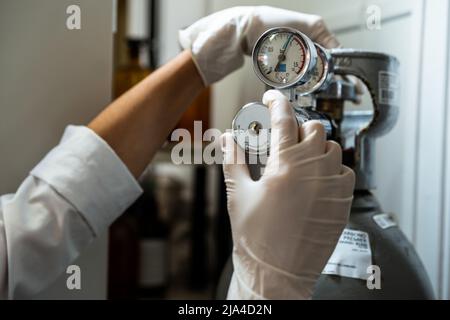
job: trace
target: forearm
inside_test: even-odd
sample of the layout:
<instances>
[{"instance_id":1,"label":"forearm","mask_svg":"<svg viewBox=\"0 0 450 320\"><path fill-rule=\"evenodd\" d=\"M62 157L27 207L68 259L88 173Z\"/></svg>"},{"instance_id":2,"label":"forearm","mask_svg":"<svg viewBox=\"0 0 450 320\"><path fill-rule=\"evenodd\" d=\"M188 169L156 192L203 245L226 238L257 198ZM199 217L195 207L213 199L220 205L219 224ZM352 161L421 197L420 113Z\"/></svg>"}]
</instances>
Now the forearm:
<instances>
[{"instance_id":1,"label":"forearm","mask_svg":"<svg viewBox=\"0 0 450 320\"><path fill-rule=\"evenodd\" d=\"M171 61L153 73L137 85L113 102L87 126L94 131L108 143L129 169L136 178L140 175L153 157L188 106L204 87L203 83L193 61L189 51L184 51Z\"/></svg>"}]
</instances>

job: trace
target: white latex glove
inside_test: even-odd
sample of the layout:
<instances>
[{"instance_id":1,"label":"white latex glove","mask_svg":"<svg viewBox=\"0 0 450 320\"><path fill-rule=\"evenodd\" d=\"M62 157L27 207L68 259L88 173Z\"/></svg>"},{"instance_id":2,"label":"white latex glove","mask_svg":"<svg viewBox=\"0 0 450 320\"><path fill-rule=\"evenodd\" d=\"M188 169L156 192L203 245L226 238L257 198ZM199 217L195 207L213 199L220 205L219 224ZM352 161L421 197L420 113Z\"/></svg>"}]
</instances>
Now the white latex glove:
<instances>
[{"instance_id":1,"label":"white latex glove","mask_svg":"<svg viewBox=\"0 0 450 320\"><path fill-rule=\"evenodd\" d=\"M186 29L179 31L179 41L183 49L190 49L194 60L205 84L209 85L221 79L244 64L244 54L250 55L257 40L265 30L275 27L292 27L304 33L314 41L328 48L337 47L339 44L333 35L329 32L320 16L307 14L266 6L259 6L255 7L234 7L217 12L199 20Z\"/></svg>"},{"instance_id":2,"label":"white latex glove","mask_svg":"<svg viewBox=\"0 0 450 320\"><path fill-rule=\"evenodd\" d=\"M272 131L278 130L279 136L278 142L272 136L271 153L264 173L260 180L252 181L246 164L236 164L236 158L242 160L244 156L243 150L236 146L231 134L223 135L224 171L234 247L233 256L234 272L228 293L228 299L307 299L311 297L316 282L333 251L340 236L347 222L353 196L354 174L352 170L342 165L340 146L335 142L327 141L323 126L318 122L312 121L306 123L299 129L291 107L286 97L278 91L271 90L265 93L263 101L270 108ZM278 157L278 163L271 161L276 153Z\"/></svg>"}]
</instances>

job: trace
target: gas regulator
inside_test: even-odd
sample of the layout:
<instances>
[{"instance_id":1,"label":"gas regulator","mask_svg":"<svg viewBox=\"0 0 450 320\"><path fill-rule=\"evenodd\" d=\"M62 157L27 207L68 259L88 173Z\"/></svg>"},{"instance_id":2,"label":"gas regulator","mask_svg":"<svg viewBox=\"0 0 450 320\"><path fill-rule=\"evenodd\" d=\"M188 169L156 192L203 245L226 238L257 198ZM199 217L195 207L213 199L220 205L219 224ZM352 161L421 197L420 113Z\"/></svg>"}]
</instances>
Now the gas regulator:
<instances>
[{"instance_id":1,"label":"gas regulator","mask_svg":"<svg viewBox=\"0 0 450 320\"><path fill-rule=\"evenodd\" d=\"M299 126L306 121L317 120L323 124L328 138L340 143L344 151L344 161L355 170L357 177L357 189L370 189L374 187L371 166L372 140L390 130L395 124L398 113L398 81L397 76L398 62L396 58L385 54L351 49L326 49L310 40L306 35L292 28L281 27L266 30L255 43L252 54L254 72L268 89L278 89L289 98ZM260 102L252 102L241 108L232 122L233 135L237 144L249 154L257 155L270 154L270 114L267 106ZM366 85L370 93L373 107L369 115L356 112L344 112L344 101L356 102L355 81L348 81L348 74L357 77ZM368 120L362 125L363 120Z\"/></svg>"}]
</instances>

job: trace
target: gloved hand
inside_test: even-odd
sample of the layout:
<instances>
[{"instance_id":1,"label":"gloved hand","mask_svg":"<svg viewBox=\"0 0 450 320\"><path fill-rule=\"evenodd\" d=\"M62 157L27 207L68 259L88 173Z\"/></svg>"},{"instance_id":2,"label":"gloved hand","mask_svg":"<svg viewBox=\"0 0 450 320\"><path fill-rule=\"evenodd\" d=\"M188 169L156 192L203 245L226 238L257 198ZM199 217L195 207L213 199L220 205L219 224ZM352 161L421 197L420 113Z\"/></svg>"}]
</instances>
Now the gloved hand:
<instances>
[{"instance_id":1,"label":"gloved hand","mask_svg":"<svg viewBox=\"0 0 450 320\"><path fill-rule=\"evenodd\" d=\"M337 47L339 44L333 35L329 32L320 16L306 14L265 6L255 7L234 7L220 11L199 20L186 29L179 31L179 42L184 49L190 49L194 60L206 86L221 79L241 66L244 61L244 54L250 55L257 40L263 32L273 27L292 27L304 33L314 41L327 48Z\"/></svg>"},{"instance_id":2,"label":"gloved hand","mask_svg":"<svg viewBox=\"0 0 450 320\"><path fill-rule=\"evenodd\" d=\"M323 126L318 122L313 121L305 123L299 130L292 108L286 97L278 91L271 90L265 93L263 103L269 106L271 117L272 133L277 132L280 139L271 139L271 153L268 159L266 168L260 180L254 182L250 177L246 164L234 164L243 162L244 152L235 143L231 134L225 134L222 139L224 156L224 175L227 188L228 208L232 227L234 272L228 293L228 299L307 299L311 297L315 284L334 249L347 221L352 199L355 178L352 170L342 165L340 146L335 142L327 141Z\"/></svg>"}]
</instances>

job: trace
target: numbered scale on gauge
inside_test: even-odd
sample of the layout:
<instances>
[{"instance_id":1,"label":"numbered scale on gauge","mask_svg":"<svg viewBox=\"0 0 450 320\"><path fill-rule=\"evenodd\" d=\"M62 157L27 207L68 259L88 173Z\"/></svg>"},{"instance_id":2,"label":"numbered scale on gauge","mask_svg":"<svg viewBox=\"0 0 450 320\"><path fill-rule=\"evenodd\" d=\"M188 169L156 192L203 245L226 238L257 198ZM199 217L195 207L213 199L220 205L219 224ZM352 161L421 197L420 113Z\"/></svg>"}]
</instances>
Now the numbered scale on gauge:
<instances>
[{"instance_id":1,"label":"numbered scale on gauge","mask_svg":"<svg viewBox=\"0 0 450 320\"><path fill-rule=\"evenodd\" d=\"M267 31L259 38L253 50L253 63L255 72L261 81L271 87L278 89L284 89L293 87L308 81L311 73L316 65L317 57L317 52L315 47L311 40L303 34L294 29L288 28L275 28Z\"/></svg>"},{"instance_id":2,"label":"numbered scale on gauge","mask_svg":"<svg viewBox=\"0 0 450 320\"><path fill-rule=\"evenodd\" d=\"M306 95L318 91L327 87L331 81L333 77L332 66L332 59L329 51L325 49L321 46L317 44L315 44L316 49L318 58L315 66L310 74L309 80L303 84L299 85L295 90L298 95Z\"/></svg>"}]
</instances>

